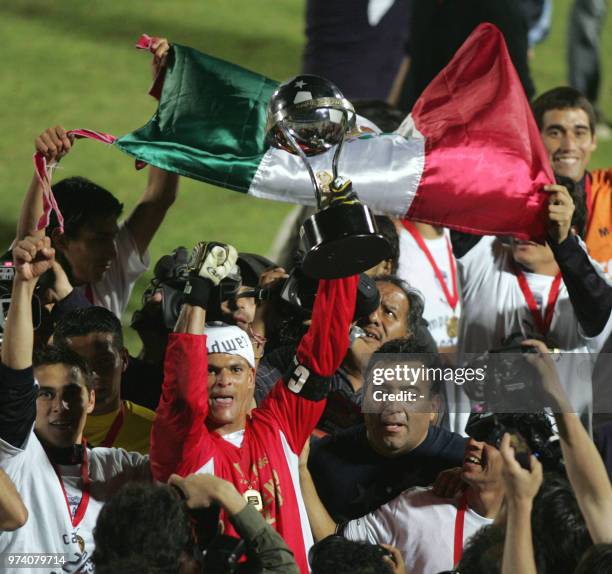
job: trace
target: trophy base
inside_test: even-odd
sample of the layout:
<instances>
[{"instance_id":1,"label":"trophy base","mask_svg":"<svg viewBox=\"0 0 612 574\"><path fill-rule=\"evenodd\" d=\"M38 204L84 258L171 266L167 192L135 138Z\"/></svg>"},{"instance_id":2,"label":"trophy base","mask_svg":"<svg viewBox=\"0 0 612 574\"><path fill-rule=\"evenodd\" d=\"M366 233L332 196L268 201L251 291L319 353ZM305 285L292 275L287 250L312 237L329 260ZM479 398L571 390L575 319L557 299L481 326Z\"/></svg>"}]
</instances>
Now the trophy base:
<instances>
[{"instance_id":1,"label":"trophy base","mask_svg":"<svg viewBox=\"0 0 612 574\"><path fill-rule=\"evenodd\" d=\"M306 252L302 265L303 273L317 279L328 279L346 277L365 271L390 256L390 246L386 239L378 233L374 218L367 206L360 203L333 206L315 214L305 220L300 233Z\"/></svg>"}]
</instances>

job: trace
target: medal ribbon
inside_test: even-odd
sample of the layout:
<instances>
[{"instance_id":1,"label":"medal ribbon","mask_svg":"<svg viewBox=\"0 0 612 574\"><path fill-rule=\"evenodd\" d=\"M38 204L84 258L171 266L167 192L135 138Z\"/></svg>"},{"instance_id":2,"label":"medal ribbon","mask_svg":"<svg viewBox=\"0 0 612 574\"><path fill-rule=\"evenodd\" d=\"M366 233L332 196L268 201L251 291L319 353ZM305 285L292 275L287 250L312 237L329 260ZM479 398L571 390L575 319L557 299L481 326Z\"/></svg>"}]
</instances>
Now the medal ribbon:
<instances>
[{"instance_id":1,"label":"medal ribbon","mask_svg":"<svg viewBox=\"0 0 612 574\"><path fill-rule=\"evenodd\" d=\"M460 500L456 515L454 537L454 548L453 565L456 566L462 558L465 513L467 508L467 493L464 492Z\"/></svg>"},{"instance_id":2,"label":"medal ribbon","mask_svg":"<svg viewBox=\"0 0 612 574\"><path fill-rule=\"evenodd\" d=\"M33 160L36 174L43 191L43 213L39 220L37 228L39 230L45 229L49 225L49 221L51 210L55 211L58 221L60 230L63 231L64 225L64 220L60 210L57 204L51 188L51 174L48 168L45 156L41 152L34 153ZM66 132L68 136L73 136L77 139L84 138L93 139L111 145L117 140L114 136L101 132L85 129L74 129Z\"/></svg>"},{"instance_id":3,"label":"medal ribbon","mask_svg":"<svg viewBox=\"0 0 612 574\"><path fill-rule=\"evenodd\" d=\"M73 527L77 527L84 517L90 500L90 487L91 481L89 475L89 469L87 448L87 444L84 440L84 453L81 465L82 496L74 516L72 514L66 489L57 465L52 463L63 492L69 516Z\"/></svg>"},{"instance_id":4,"label":"medal ribbon","mask_svg":"<svg viewBox=\"0 0 612 574\"><path fill-rule=\"evenodd\" d=\"M112 447L123 425L124 421L124 404L121 400L119 410L106 436L100 444L99 446L104 447Z\"/></svg>"},{"instance_id":5,"label":"medal ribbon","mask_svg":"<svg viewBox=\"0 0 612 574\"><path fill-rule=\"evenodd\" d=\"M428 260L441 286L446 299L453 312L457 305L459 298L457 283L456 266L454 258L452 254L452 249L448 237L445 236L447 247L452 279L452 293L450 292L440 269L432 255L423 238L412 222L404 219L402 223L406 229L412 236Z\"/></svg>"},{"instance_id":6,"label":"medal ribbon","mask_svg":"<svg viewBox=\"0 0 612 574\"><path fill-rule=\"evenodd\" d=\"M562 277L560 272L555 276L549 292L544 317L538 308L533 294L528 284L525 274L517 267L515 267L516 276L521 290L538 329L543 336L547 335L551 325L555 307L558 299Z\"/></svg>"}]
</instances>

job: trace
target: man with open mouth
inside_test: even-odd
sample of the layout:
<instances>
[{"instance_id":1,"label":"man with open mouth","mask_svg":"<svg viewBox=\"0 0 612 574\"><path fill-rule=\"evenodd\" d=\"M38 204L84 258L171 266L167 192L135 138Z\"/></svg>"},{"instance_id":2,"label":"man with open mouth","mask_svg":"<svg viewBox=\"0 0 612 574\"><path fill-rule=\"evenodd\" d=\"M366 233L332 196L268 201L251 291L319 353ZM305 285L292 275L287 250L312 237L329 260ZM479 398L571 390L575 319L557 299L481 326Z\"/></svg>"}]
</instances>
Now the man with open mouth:
<instances>
[{"instance_id":1,"label":"man with open mouth","mask_svg":"<svg viewBox=\"0 0 612 574\"><path fill-rule=\"evenodd\" d=\"M299 484L298 456L324 410L330 377L340 365L348 346L350 325L354 314L358 277L320 281L310 327L297 348L295 361L286 375L280 379L258 408L252 408L255 379L255 359L252 345L246 333L236 326L206 325L206 310L210 291L235 267L237 251L229 245L202 242L194 248L185 292L186 296L174 333L170 335L165 362L165 377L161 399L153 426L150 455L155 478L164 481L171 474L209 473L232 482L247 501L255 506L283 537L291 549L302 572L308 572L307 555L312 539ZM227 516L222 515L226 534L235 535L235 530Z\"/></svg>"}]
</instances>

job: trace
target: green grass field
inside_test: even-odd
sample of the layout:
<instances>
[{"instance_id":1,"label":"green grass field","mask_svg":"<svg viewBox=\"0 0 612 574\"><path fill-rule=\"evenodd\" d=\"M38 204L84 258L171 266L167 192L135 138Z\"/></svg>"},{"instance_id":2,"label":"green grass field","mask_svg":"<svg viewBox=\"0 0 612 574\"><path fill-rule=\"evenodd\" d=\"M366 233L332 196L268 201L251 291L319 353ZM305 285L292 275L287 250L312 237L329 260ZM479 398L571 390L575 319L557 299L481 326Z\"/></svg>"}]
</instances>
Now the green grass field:
<instances>
[{"instance_id":1,"label":"green grass field","mask_svg":"<svg viewBox=\"0 0 612 574\"><path fill-rule=\"evenodd\" d=\"M303 39L304 0L176 0L164 3L158 0L6 0L0 4L0 33L4 42L0 96L3 137L0 141L0 180L2 184L2 212L0 216L0 238L5 246L11 238L23 193L32 175L31 155L35 136L48 126L60 124L68 128L85 127L122 135L144 124L155 110L155 102L146 95L150 82L149 56L132 48L141 33L165 36L282 81L299 71ZM184 179L179 198L151 247L153 261L179 244L190 245L204 237L234 242L238 249L265 253L289 209L289 205L260 201ZM145 186L146 172L135 172L132 161L125 155L94 142L80 142L55 177L84 174L114 192L130 210ZM539 91L565 83L565 33L570 0L555 0L553 30L546 42L538 47L531 67ZM608 117L612 119L612 62L607 59L601 103ZM592 165L596 166L612 165L612 142L601 143ZM612 17L607 18L602 55L612 53ZM139 281L127 317L138 303L148 276ZM130 331L127 340L131 351L137 351L137 340Z\"/></svg>"}]
</instances>

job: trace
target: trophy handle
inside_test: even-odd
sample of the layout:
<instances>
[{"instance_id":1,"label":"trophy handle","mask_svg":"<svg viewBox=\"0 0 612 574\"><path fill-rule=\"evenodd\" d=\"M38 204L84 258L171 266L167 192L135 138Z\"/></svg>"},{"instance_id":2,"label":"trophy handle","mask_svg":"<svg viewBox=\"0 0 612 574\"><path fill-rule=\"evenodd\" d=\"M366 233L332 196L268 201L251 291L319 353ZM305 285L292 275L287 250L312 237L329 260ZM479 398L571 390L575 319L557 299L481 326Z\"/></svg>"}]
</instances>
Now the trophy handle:
<instances>
[{"instance_id":1,"label":"trophy handle","mask_svg":"<svg viewBox=\"0 0 612 574\"><path fill-rule=\"evenodd\" d=\"M333 182L336 182L339 176L338 171L338 166L340 154L344 144L345 140L346 133L348 128L348 115L346 111L347 110L343 110L343 126L344 128L342 137L336 148L332 162L332 166Z\"/></svg>"},{"instance_id":2,"label":"trophy handle","mask_svg":"<svg viewBox=\"0 0 612 574\"><path fill-rule=\"evenodd\" d=\"M280 129L287 140L291 145L294 151L299 155L309 174L315 191L315 196L318 209L321 209L322 203L322 196L320 188L313 170L307 159L307 156L298 144L283 120L280 120L277 125Z\"/></svg>"}]
</instances>

